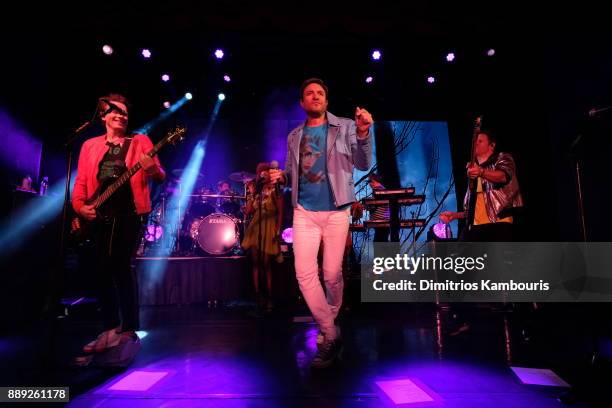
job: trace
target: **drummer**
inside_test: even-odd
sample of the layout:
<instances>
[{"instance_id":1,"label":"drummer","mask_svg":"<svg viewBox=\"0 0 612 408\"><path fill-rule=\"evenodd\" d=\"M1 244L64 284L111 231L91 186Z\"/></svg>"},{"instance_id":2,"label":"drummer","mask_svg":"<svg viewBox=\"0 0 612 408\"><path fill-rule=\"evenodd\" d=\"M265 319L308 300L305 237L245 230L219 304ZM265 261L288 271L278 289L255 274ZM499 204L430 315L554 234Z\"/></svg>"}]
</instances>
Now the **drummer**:
<instances>
[{"instance_id":1,"label":"drummer","mask_svg":"<svg viewBox=\"0 0 612 408\"><path fill-rule=\"evenodd\" d=\"M217 194L221 196L231 196L231 198L218 198L218 207L221 212L239 217L240 205L236 197L238 195L235 191L231 189L230 183L226 180L220 180L217 184Z\"/></svg>"},{"instance_id":2,"label":"drummer","mask_svg":"<svg viewBox=\"0 0 612 408\"><path fill-rule=\"evenodd\" d=\"M220 180L217 184L217 188L219 196L220 195L232 195L233 192L232 192L230 184L227 180Z\"/></svg>"}]
</instances>

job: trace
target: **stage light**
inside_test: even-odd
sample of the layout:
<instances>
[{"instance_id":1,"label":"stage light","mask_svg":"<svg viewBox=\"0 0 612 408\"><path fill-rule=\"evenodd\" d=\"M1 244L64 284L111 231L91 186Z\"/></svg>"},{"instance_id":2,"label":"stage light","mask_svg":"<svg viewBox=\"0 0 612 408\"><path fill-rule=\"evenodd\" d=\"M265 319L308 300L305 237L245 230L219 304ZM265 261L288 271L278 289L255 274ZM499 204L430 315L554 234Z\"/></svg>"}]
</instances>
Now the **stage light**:
<instances>
[{"instance_id":1,"label":"stage light","mask_svg":"<svg viewBox=\"0 0 612 408\"><path fill-rule=\"evenodd\" d=\"M218 94L218 98L220 101L224 101L226 98L225 94L221 93Z\"/></svg>"},{"instance_id":2,"label":"stage light","mask_svg":"<svg viewBox=\"0 0 612 408\"><path fill-rule=\"evenodd\" d=\"M171 107L171 103L169 101L165 101L163 104L163 106L167 109L169 109Z\"/></svg>"},{"instance_id":3,"label":"stage light","mask_svg":"<svg viewBox=\"0 0 612 408\"><path fill-rule=\"evenodd\" d=\"M145 235L144 236L146 241L150 242L154 242L160 239L163 233L163 228L161 225L149 224L146 229L145 231Z\"/></svg>"},{"instance_id":4,"label":"stage light","mask_svg":"<svg viewBox=\"0 0 612 408\"><path fill-rule=\"evenodd\" d=\"M488 50L486 54L490 57L494 56L496 52L495 49L492 48Z\"/></svg>"},{"instance_id":5,"label":"stage light","mask_svg":"<svg viewBox=\"0 0 612 408\"><path fill-rule=\"evenodd\" d=\"M452 238L452 233L449 224L443 223L437 223L432 226L434 235L439 238L444 239Z\"/></svg>"},{"instance_id":6,"label":"stage light","mask_svg":"<svg viewBox=\"0 0 612 408\"><path fill-rule=\"evenodd\" d=\"M143 339L148 336L148 332L146 331L136 331L137 336L142 340Z\"/></svg>"},{"instance_id":7,"label":"stage light","mask_svg":"<svg viewBox=\"0 0 612 408\"><path fill-rule=\"evenodd\" d=\"M372 53L372 59L378 61L376 60L380 60L382 56L381 52L378 50L374 50Z\"/></svg>"},{"instance_id":8,"label":"stage light","mask_svg":"<svg viewBox=\"0 0 612 408\"><path fill-rule=\"evenodd\" d=\"M104 54L108 55L112 55L114 51L111 45L105 44L102 48Z\"/></svg>"},{"instance_id":9,"label":"stage light","mask_svg":"<svg viewBox=\"0 0 612 408\"><path fill-rule=\"evenodd\" d=\"M151 56L152 55L150 50L148 49L142 49L141 53L142 55L145 59L149 59Z\"/></svg>"},{"instance_id":10,"label":"stage light","mask_svg":"<svg viewBox=\"0 0 612 408\"><path fill-rule=\"evenodd\" d=\"M224 53L222 49L216 49L214 53L214 56L218 59L222 59L224 57Z\"/></svg>"},{"instance_id":11,"label":"stage light","mask_svg":"<svg viewBox=\"0 0 612 408\"><path fill-rule=\"evenodd\" d=\"M184 95L187 100L191 100L193 97L193 95L191 93L187 92L188 93L184 93L186 94Z\"/></svg>"},{"instance_id":12,"label":"stage light","mask_svg":"<svg viewBox=\"0 0 612 408\"><path fill-rule=\"evenodd\" d=\"M435 83L436 80L434 76L429 76L427 77L427 81L430 85L431 84Z\"/></svg>"},{"instance_id":13,"label":"stage light","mask_svg":"<svg viewBox=\"0 0 612 408\"><path fill-rule=\"evenodd\" d=\"M430 226L427 233L427 241L446 241L453 240L453 234L450 225L440 222Z\"/></svg>"},{"instance_id":14,"label":"stage light","mask_svg":"<svg viewBox=\"0 0 612 408\"><path fill-rule=\"evenodd\" d=\"M293 243L293 229L290 227L283 230L281 236L284 242L289 244Z\"/></svg>"},{"instance_id":15,"label":"stage light","mask_svg":"<svg viewBox=\"0 0 612 408\"><path fill-rule=\"evenodd\" d=\"M449 52L446 56L446 61L449 62L453 62L455 58L455 54L453 52Z\"/></svg>"},{"instance_id":16,"label":"stage light","mask_svg":"<svg viewBox=\"0 0 612 408\"><path fill-rule=\"evenodd\" d=\"M229 82L231 81L231 77L228 75L224 75L223 78L225 82Z\"/></svg>"},{"instance_id":17,"label":"stage light","mask_svg":"<svg viewBox=\"0 0 612 408\"><path fill-rule=\"evenodd\" d=\"M170 76L168 74L164 74L161 76L161 80L164 82L168 82L170 80Z\"/></svg>"},{"instance_id":18,"label":"stage light","mask_svg":"<svg viewBox=\"0 0 612 408\"><path fill-rule=\"evenodd\" d=\"M373 82L373 78L372 76L368 76L365 80L365 82L369 84Z\"/></svg>"}]
</instances>

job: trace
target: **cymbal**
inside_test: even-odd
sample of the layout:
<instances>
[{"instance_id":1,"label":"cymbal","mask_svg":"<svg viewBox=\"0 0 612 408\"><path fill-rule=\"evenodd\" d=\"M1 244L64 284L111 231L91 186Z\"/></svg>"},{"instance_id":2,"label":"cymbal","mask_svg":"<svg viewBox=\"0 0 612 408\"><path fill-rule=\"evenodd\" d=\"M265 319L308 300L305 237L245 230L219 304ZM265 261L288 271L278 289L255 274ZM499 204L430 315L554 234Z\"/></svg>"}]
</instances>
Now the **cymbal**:
<instances>
[{"instance_id":1,"label":"cymbal","mask_svg":"<svg viewBox=\"0 0 612 408\"><path fill-rule=\"evenodd\" d=\"M229 177L230 180L237 182L245 183L254 179L255 175L254 174L242 171L238 171L240 172L235 172L230 174Z\"/></svg>"},{"instance_id":2,"label":"cymbal","mask_svg":"<svg viewBox=\"0 0 612 408\"><path fill-rule=\"evenodd\" d=\"M194 194L189 196L192 197L212 198L231 199L238 199L245 200L246 198L245 196L237 195L232 195L212 194Z\"/></svg>"}]
</instances>

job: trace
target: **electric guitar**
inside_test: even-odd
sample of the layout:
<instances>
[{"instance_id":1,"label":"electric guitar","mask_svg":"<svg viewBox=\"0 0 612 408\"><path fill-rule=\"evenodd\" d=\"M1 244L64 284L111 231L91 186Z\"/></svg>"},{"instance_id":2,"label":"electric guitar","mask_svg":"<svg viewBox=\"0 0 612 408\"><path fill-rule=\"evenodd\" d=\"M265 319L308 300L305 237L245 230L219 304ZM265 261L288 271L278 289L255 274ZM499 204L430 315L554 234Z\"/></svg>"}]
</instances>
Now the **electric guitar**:
<instances>
[{"instance_id":1,"label":"electric guitar","mask_svg":"<svg viewBox=\"0 0 612 408\"><path fill-rule=\"evenodd\" d=\"M468 186L470 193L470 199L468 203L467 216L467 221L468 225L472 225L474 218L475 209L477 194L477 179L468 179ZM469 166L474 166L477 162L476 155L475 151L477 138L480 132L482 123L482 115L476 118L473 132L471 150L471 154Z\"/></svg>"},{"instance_id":2,"label":"electric guitar","mask_svg":"<svg viewBox=\"0 0 612 408\"><path fill-rule=\"evenodd\" d=\"M87 205L93 205L97 215L95 219L89 221L79 217L72 220L71 231L77 242L82 242L87 240L91 235L97 221L105 218L104 209L104 205L110 197L135 175L142 168L140 162L138 162L116 179L109 179L107 183L100 185L96 191L85 203ZM149 151L146 155L152 158L168 143L175 144L183 139L186 132L185 127L178 127L170 132Z\"/></svg>"}]
</instances>

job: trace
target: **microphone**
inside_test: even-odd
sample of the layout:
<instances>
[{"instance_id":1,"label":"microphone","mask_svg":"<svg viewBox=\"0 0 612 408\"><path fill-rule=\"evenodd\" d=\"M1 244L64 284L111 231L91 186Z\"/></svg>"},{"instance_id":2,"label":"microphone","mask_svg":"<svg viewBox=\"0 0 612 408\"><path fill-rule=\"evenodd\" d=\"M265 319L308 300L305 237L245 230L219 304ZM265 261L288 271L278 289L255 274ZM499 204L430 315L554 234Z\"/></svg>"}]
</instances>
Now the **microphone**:
<instances>
[{"instance_id":1,"label":"microphone","mask_svg":"<svg viewBox=\"0 0 612 408\"><path fill-rule=\"evenodd\" d=\"M600 109L592 108L593 109L589 110L588 115L590 117L594 117L598 115L599 113L607 111L612 109L612 106L607 106L609 107L599 108Z\"/></svg>"},{"instance_id":2,"label":"microphone","mask_svg":"<svg viewBox=\"0 0 612 408\"><path fill-rule=\"evenodd\" d=\"M279 162L275 160L272 160L270 163L270 168L273 169L279 169ZM281 195L281 191L280 186L278 180L275 184L275 189L277 196L279 196Z\"/></svg>"},{"instance_id":3,"label":"microphone","mask_svg":"<svg viewBox=\"0 0 612 408\"><path fill-rule=\"evenodd\" d=\"M109 113L114 110L128 117L128 113L117 105L104 98L100 98L100 101L106 103L109 107L107 110L102 113L102 117L103 116Z\"/></svg>"}]
</instances>

